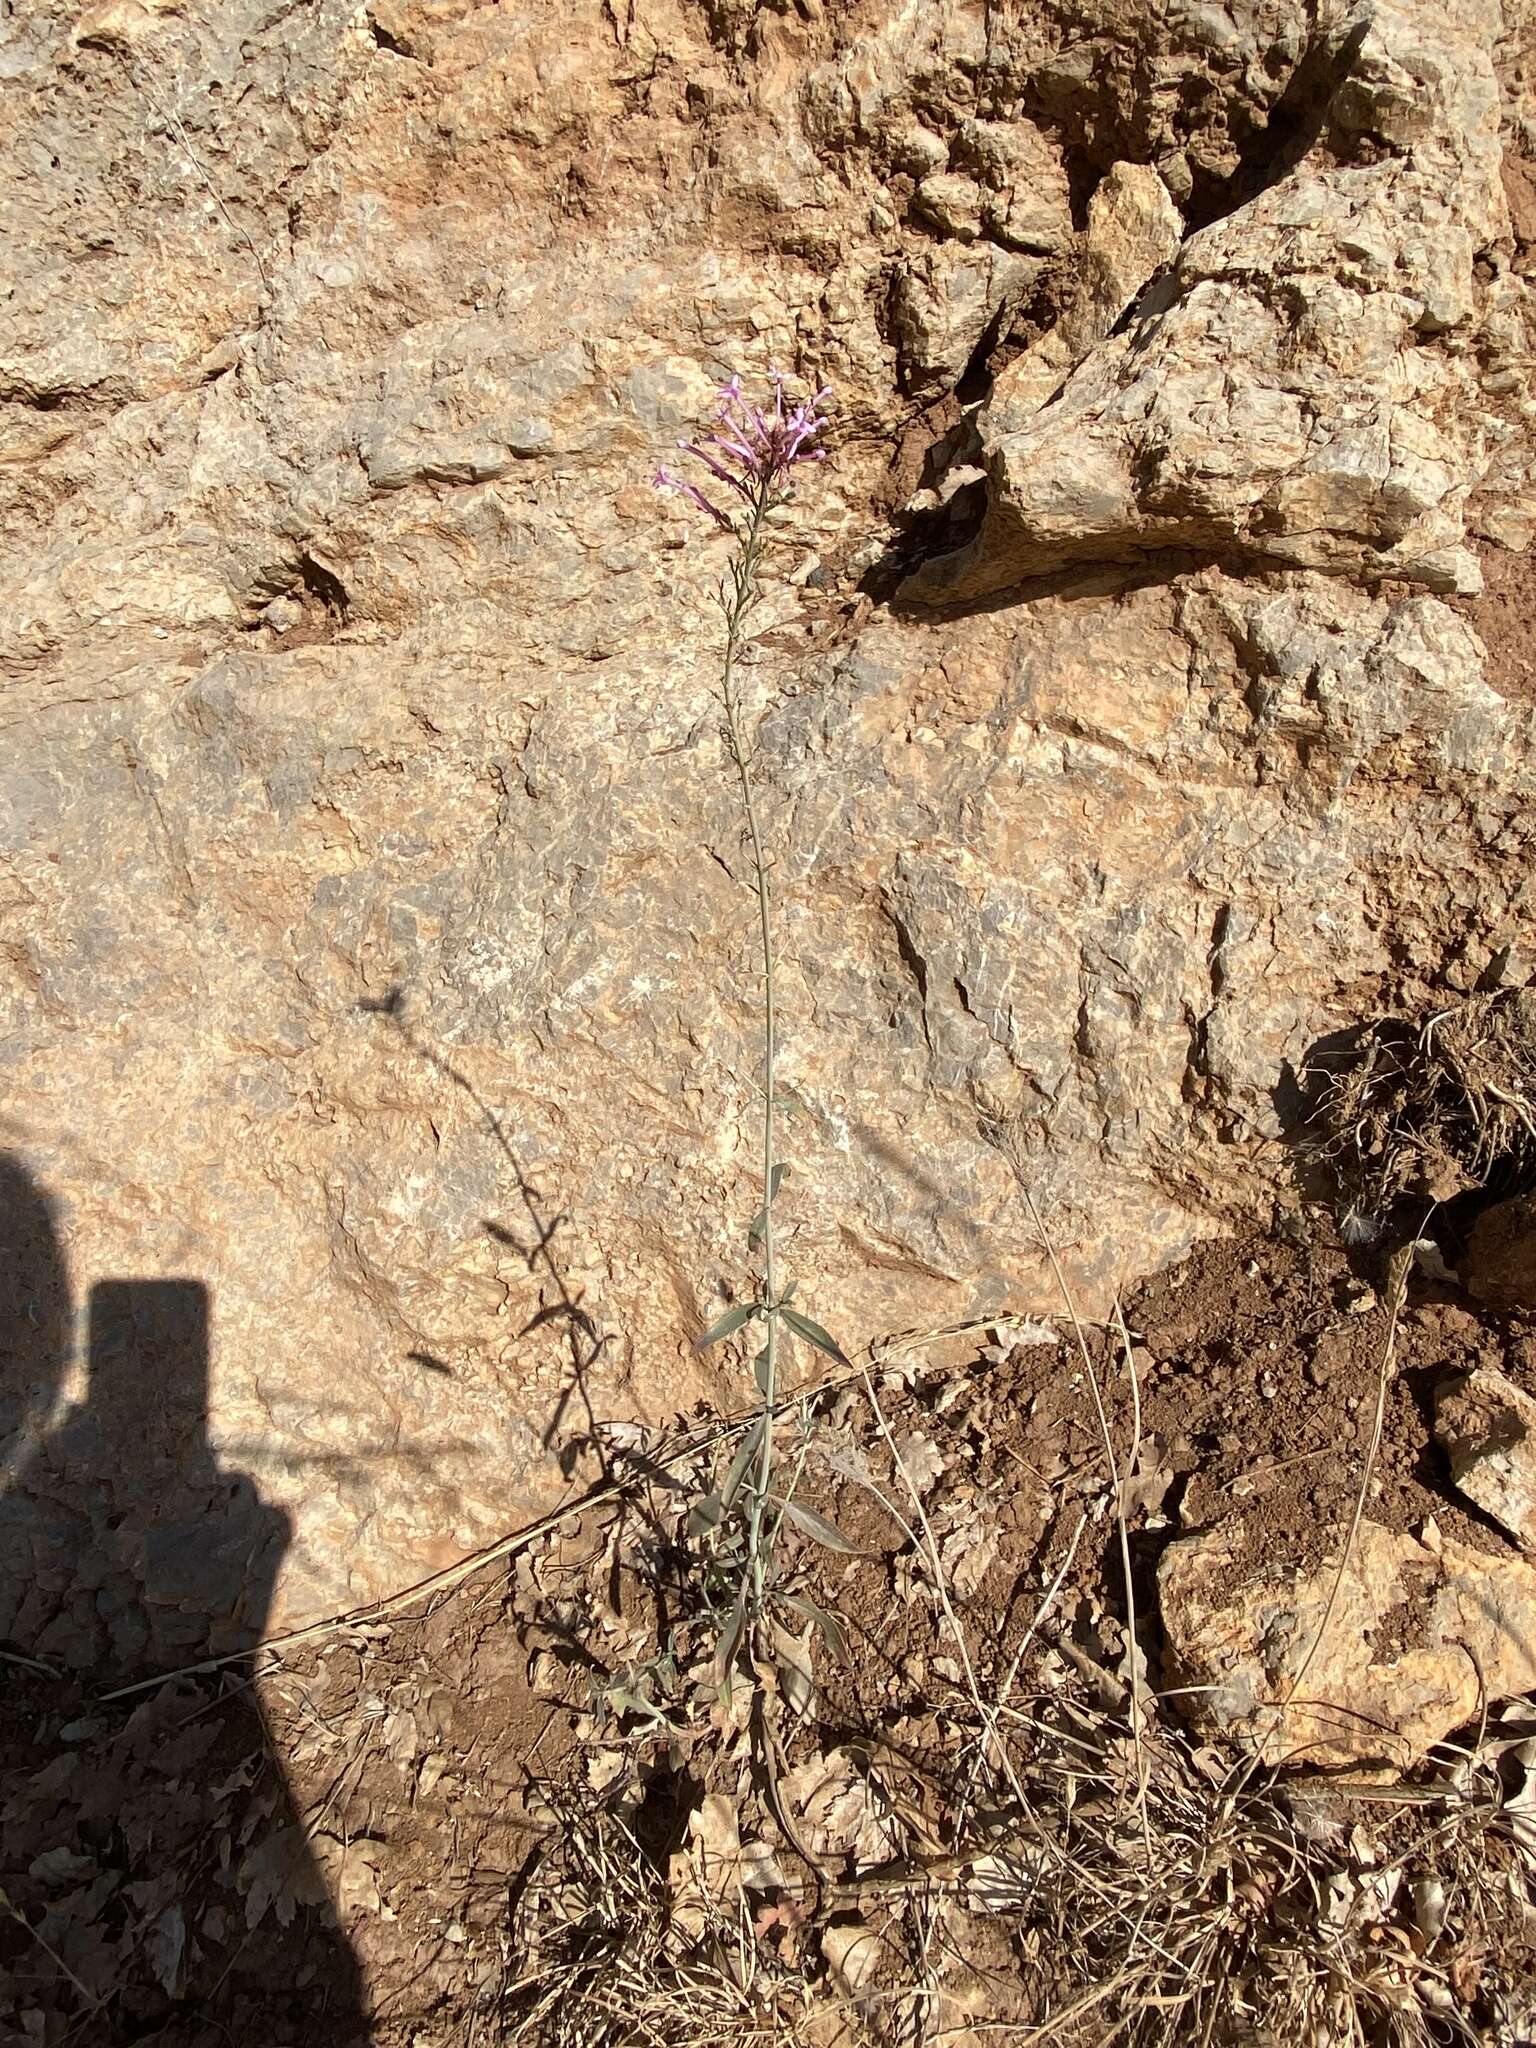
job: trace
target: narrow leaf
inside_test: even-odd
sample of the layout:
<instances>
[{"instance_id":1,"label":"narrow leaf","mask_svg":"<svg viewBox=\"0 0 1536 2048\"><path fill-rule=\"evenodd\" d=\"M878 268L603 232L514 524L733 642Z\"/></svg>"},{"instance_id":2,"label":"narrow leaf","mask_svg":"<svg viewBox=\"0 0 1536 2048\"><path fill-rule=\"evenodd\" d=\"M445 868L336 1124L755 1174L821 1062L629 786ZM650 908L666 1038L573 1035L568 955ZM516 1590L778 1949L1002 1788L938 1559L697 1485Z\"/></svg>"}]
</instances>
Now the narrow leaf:
<instances>
[{"instance_id":1,"label":"narrow leaf","mask_svg":"<svg viewBox=\"0 0 1536 2048\"><path fill-rule=\"evenodd\" d=\"M694 1348L700 1352L733 1334L760 1313L760 1304L755 1302L737 1306L727 1312L696 1341Z\"/></svg>"},{"instance_id":2,"label":"narrow leaf","mask_svg":"<svg viewBox=\"0 0 1536 2048\"><path fill-rule=\"evenodd\" d=\"M729 1704L731 1689L731 1676L735 1658L741 1639L746 1617L746 1594L744 1589L735 1602L718 1646L716 1664L722 1697Z\"/></svg>"},{"instance_id":3,"label":"narrow leaf","mask_svg":"<svg viewBox=\"0 0 1536 2048\"><path fill-rule=\"evenodd\" d=\"M846 1637L840 1624L832 1615L803 1595L783 1595L783 1603L810 1621L820 1630L833 1654L841 1662L848 1662L848 1651Z\"/></svg>"},{"instance_id":4,"label":"narrow leaf","mask_svg":"<svg viewBox=\"0 0 1536 2048\"><path fill-rule=\"evenodd\" d=\"M781 1306L780 1311L784 1321L799 1335L829 1356L845 1366L851 1363L841 1348L827 1331L814 1320L800 1312Z\"/></svg>"},{"instance_id":5,"label":"narrow leaf","mask_svg":"<svg viewBox=\"0 0 1536 2048\"><path fill-rule=\"evenodd\" d=\"M830 1550L847 1556L861 1556L865 1554L845 1537L825 1516L801 1503L792 1501L779 1501L784 1517L808 1536Z\"/></svg>"},{"instance_id":6,"label":"narrow leaf","mask_svg":"<svg viewBox=\"0 0 1536 2048\"><path fill-rule=\"evenodd\" d=\"M754 1359L754 1375L759 1392L766 1398L769 1392L768 1372L767 1371L769 1354L766 1345Z\"/></svg>"},{"instance_id":7,"label":"narrow leaf","mask_svg":"<svg viewBox=\"0 0 1536 2048\"><path fill-rule=\"evenodd\" d=\"M748 1243L751 1248L757 1248L766 1229L769 1209L779 1190L785 1171L783 1162L774 1164L770 1178L768 1198L758 1211L748 1233Z\"/></svg>"},{"instance_id":8,"label":"narrow leaf","mask_svg":"<svg viewBox=\"0 0 1536 2048\"><path fill-rule=\"evenodd\" d=\"M690 1511L687 1524L690 1533L695 1536L705 1535L720 1525L723 1513L722 1497L717 1493L711 1493L698 1501Z\"/></svg>"},{"instance_id":9,"label":"narrow leaf","mask_svg":"<svg viewBox=\"0 0 1536 2048\"><path fill-rule=\"evenodd\" d=\"M667 1715L652 1702L622 1686L616 1686L609 1689L605 1696L610 1705L623 1714L638 1714L652 1722L669 1727L674 1726Z\"/></svg>"},{"instance_id":10,"label":"narrow leaf","mask_svg":"<svg viewBox=\"0 0 1536 2048\"><path fill-rule=\"evenodd\" d=\"M810 1636L807 1630L807 1641L803 1643L783 1629L776 1627L774 1631L776 1650L776 1659L782 1695L791 1713L798 1719L807 1714L814 1700L814 1676L809 1647Z\"/></svg>"},{"instance_id":11,"label":"narrow leaf","mask_svg":"<svg viewBox=\"0 0 1536 2048\"><path fill-rule=\"evenodd\" d=\"M733 1461L718 1497L723 1511L729 1510L760 1447L765 1423L760 1415L747 1431Z\"/></svg>"}]
</instances>

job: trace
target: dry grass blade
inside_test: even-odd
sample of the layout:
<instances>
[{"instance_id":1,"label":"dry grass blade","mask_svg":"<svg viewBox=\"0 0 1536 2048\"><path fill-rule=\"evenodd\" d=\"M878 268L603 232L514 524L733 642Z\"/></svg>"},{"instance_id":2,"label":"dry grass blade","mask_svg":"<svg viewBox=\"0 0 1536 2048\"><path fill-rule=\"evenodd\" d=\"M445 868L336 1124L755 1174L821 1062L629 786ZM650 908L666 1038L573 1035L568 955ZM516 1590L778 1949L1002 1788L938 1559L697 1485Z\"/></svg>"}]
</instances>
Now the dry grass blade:
<instances>
[{"instance_id":1,"label":"dry grass blade","mask_svg":"<svg viewBox=\"0 0 1536 2048\"><path fill-rule=\"evenodd\" d=\"M889 1502L884 1503L915 1549L921 1548L926 1556L937 1600L958 1650L970 1702L1036 1849L1077 1885L1095 1895L1110 1915L1130 1926L1132 1916L1121 1899L1099 1885L1093 1875L1042 1826L1000 1729L1004 1708L985 1699L976 1677L969 1645L947 1585L937 1539L919 1493L904 1465L870 1375L865 1371L865 1389L876 1424L912 1502L923 1542ZM1145 1776L1138 1733L1135 1735L1139 1805L1145 1822ZM1154 1939L1148 1938L1160 1961L1177 1966L1177 1956ZM953 1819L963 1826L966 1804L962 1798ZM1132 1929L1132 1947L1143 1938L1139 1929Z\"/></svg>"},{"instance_id":2,"label":"dry grass blade","mask_svg":"<svg viewBox=\"0 0 1536 2048\"><path fill-rule=\"evenodd\" d=\"M1139 1812L1148 1865L1153 1861L1153 1846L1147 1814L1147 1765L1142 1745L1143 1691L1138 1662L1136 1604L1122 1478L1091 1350L1068 1283L1031 1191L1024 1188L1027 1207L1061 1293L1069 1317L1094 1406L1111 1486L1121 1559L1126 1618L1126 1664L1131 1702L1130 1724L1136 1752ZM1135 1416L1135 1439L1131 1454L1132 1464L1140 1446L1140 1404L1129 1334L1117 1307L1116 1318L1132 1390Z\"/></svg>"},{"instance_id":3,"label":"dry grass blade","mask_svg":"<svg viewBox=\"0 0 1536 2048\"><path fill-rule=\"evenodd\" d=\"M507 2038L542 2048L693 2048L820 2040L831 2013L867 2030L838 2036L894 2048L981 2035L1077 2048L1114 2041L1136 2048L1294 2040L1415 2048L1474 2039L1445 2006L1452 1957L1418 1952L1403 1938L1421 1873L1443 1872L1452 1891L1451 1853L1496 1914L1501 1874L1475 1875L1498 1823L1497 1770L1480 1760L1489 1790L1476 1801L1446 1784L1383 1814L1356 1856L1341 1829L1302 1823L1279 1781L1238 1789L1155 1717L1144 1731L1145 1782L1134 1774L1126 1715L1106 1709L1096 1685L1069 1683L1007 1706L972 1661L973 1685L945 1711L952 1753L924 1759L889 1744L897 1768L921 1779L918 1802L885 1796L926 1816L921 1833L952 1844L817 1888L785 1878L769 1896L796 1901L795 1967L762 1945L742 1897L700 1902L671 1865L641 1854L626 1821L581 1791L546 1841L518 1913L519 1967L506 2003ZM947 1971L964 1963L951 1918L979 1912L1049 1964L1039 2003L1015 2022L995 2025L985 2011L957 2020ZM819 1966L819 1929L850 1920L906 1931L895 1975L845 2008ZM1398 1913L1330 1911L1338 1895L1369 1905L1384 1868L1401 1871ZM911 1505L909 1540L931 1568L936 1549L931 1516ZM993 1799L977 1801L970 1735L986 1750ZM694 1774L720 1767L707 1741L690 1756ZM954 1612L955 1641L979 1656ZM1048 1610L1064 1576L1059 1570L1040 1605ZM1390 1853L1376 1842L1395 1829Z\"/></svg>"},{"instance_id":4,"label":"dry grass blade","mask_svg":"<svg viewBox=\"0 0 1536 2048\"><path fill-rule=\"evenodd\" d=\"M1388 1319L1379 1361L1372 1423L1351 1518L1325 1606L1313 1638L1282 1699L1274 1710L1273 1728L1283 1724L1285 1712L1296 1700L1300 1689L1324 1642L1341 1594L1358 1539L1382 1440L1386 1407L1400 1319L1413 1262L1411 1248L1405 1248L1395 1255L1389 1292ZM1268 1743L1261 1737L1255 1754L1262 1756Z\"/></svg>"},{"instance_id":5,"label":"dry grass blade","mask_svg":"<svg viewBox=\"0 0 1536 2048\"><path fill-rule=\"evenodd\" d=\"M743 1896L717 1897L704 1888L682 1900L672 1894L629 1825L615 1812L569 1802L560 1813L561 1826L523 1894L514 1928L524 1966L503 1997L504 2041L538 2043L540 2048L627 2048L639 2041L661 2048L763 2048L792 2042L807 2003L804 1976L770 1963L756 1941Z\"/></svg>"},{"instance_id":6,"label":"dry grass blade","mask_svg":"<svg viewBox=\"0 0 1536 2048\"><path fill-rule=\"evenodd\" d=\"M50 1960L81 1997L90 2012L99 2012L103 2002L81 1979L43 1935L14 1904L4 1889L0 1886L0 1911L4 1911L26 1934Z\"/></svg>"}]
</instances>

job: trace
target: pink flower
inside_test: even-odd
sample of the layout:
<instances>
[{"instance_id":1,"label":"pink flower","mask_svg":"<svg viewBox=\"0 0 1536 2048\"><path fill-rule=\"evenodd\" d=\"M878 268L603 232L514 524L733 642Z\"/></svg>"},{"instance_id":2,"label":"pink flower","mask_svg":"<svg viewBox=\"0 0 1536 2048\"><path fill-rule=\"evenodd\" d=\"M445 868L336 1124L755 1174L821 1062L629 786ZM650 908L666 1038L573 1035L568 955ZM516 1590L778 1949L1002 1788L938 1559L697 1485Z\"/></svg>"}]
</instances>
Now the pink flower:
<instances>
[{"instance_id":1,"label":"pink flower","mask_svg":"<svg viewBox=\"0 0 1536 2048\"><path fill-rule=\"evenodd\" d=\"M709 500L701 489L692 482L675 476L663 468L658 468L652 480L654 488L674 491L687 498L707 514L721 530L729 534L736 532L734 525L729 516Z\"/></svg>"},{"instance_id":2,"label":"pink flower","mask_svg":"<svg viewBox=\"0 0 1536 2048\"><path fill-rule=\"evenodd\" d=\"M771 369L771 411L746 399L740 377L734 374L717 390L714 427L694 441L681 440L678 446L744 502L755 519L788 499L792 486L792 470L802 463L824 461L827 451L818 443L828 423L825 410L833 395L828 386L796 404L786 405L786 374ZM698 487L661 468L653 479L657 487L677 491L699 506L724 532L736 533L736 522Z\"/></svg>"}]
</instances>

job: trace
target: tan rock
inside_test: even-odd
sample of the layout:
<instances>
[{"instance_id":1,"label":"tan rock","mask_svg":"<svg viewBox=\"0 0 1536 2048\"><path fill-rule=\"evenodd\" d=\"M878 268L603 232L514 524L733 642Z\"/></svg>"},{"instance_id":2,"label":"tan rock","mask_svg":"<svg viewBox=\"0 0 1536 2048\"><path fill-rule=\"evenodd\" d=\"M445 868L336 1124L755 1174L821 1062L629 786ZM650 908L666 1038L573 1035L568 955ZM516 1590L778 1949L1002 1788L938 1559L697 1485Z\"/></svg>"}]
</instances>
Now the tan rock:
<instances>
[{"instance_id":1,"label":"tan rock","mask_svg":"<svg viewBox=\"0 0 1536 2048\"><path fill-rule=\"evenodd\" d=\"M965 161L975 166L987 190L981 212L988 232L1004 246L1041 254L1061 252L1073 246L1074 236L1069 185L1059 149L1049 136L1028 120L1016 118L1005 121L970 119L961 128L957 144Z\"/></svg>"},{"instance_id":2,"label":"tan rock","mask_svg":"<svg viewBox=\"0 0 1536 2048\"><path fill-rule=\"evenodd\" d=\"M98 0L98 4L88 5L82 10L73 32L73 40L81 47L99 46L104 48L127 47L151 34L158 24L158 17L174 5L174 0Z\"/></svg>"},{"instance_id":3,"label":"tan rock","mask_svg":"<svg viewBox=\"0 0 1536 2048\"><path fill-rule=\"evenodd\" d=\"M982 339L1004 308L1022 295L1042 268L1043 259L1012 253L990 243L956 239L914 249L903 264L892 294L891 315L894 337L912 389L920 391L958 382Z\"/></svg>"},{"instance_id":4,"label":"tan rock","mask_svg":"<svg viewBox=\"0 0 1536 2048\"><path fill-rule=\"evenodd\" d=\"M861 1918L825 1927L821 1937L822 1953L844 1993L855 2001L869 1998L883 1978L900 1966L901 1958L895 1946L881 1930Z\"/></svg>"},{"instance_id":5,"label":"tan rock","mask_svg":"<svg viewBox=\"0 0 1536 2048\"><path fill-rule=\"evenodd\" d=\"M195 0L135 13L131 50L75 42L78 6L35 0L6 23L0 102L0 1135L57 1203L55 1278L71 1313L9 1324L24 1371L0 1371L0 1635L47 1633L65 1663L143 1651L124 1619L120 1470L78 1430L92 1380L89 1297L102 1280L206 1293L205 1472L183 1453L155 1481L180 1510L158 1569L181 1643L193 1640L202 1481L242 1471L281 1559L267 1624L298 1623L401 1588L519 1524L594 1470L591 1428L748 1392L743 1362L690 1343L744 1279L752 1214L759 969L714 698L718 544L646 481L727 368L785 365L837 387L838 451L791 527L750 677L781 914L787 1227L800 1299L844 1341L1059 1305L1020 1184L1041 1204L1085 1310L1204 1234L1251 1224L1289 1185L1275 1092L1284 1071L1383 983L1425 985L1523 899L1536 806L1530 715L1492 695L1468 623L1434 597L1212 567L1157 582L1127 575L1138 538L1086 515L1076 536L1109 560L1051 596L932 623L863 601L845 564L881 553L893 444L921 426L908 393L944 398L1016 293L1035 319L1081 268L1117 393L1135 350L1110 332L1178 229L1148 163L1214 208L1230 131L1257 134L1307 52L1301 12L1275 0L1166 12L1095 0L1090 34L1063 36L1058 14L943 0L757 14L750 64L713 40L709 10L578 0L263 11ZM1393 462L1423 455L1409 413L1441 407L1453 504L1481 459L1462 404L1477 363L1500 377L1523 362L1524 285L1498 272L1500 221L1475 222L1482 130L1449 99L1399 159L1290 184L1201 232L1168 321L1128 329L1168 381L1168 462L1196 461L1205 435L1249 459L1231 408L1271 403L1294 255L1297 357L1333 416L1327 349L1359 345L1365 417L1387 420ZM895 183L949 169L982 192L978 239L942 239L910 218ZM1465 12L1428 69L1476 102L1491 37ZM236 1515L215 1546L220 1593L250 1621L249 1550ZM1067 154L1106 165L1077 263ZM1438 212L1422 191L1431 149L1445 152ZM1375 411L1378 373L1402 388L1402 415ZM1461 259L1475 226L1494 278ZM1404 298L1428 317L1400 349Z\"/></svg>"},{"instance_id":6,"label":"tan rock","mask_svg":"<svg viewBox=\"0 0 1536 2048\"><path fill-rule=\"evenodd\" d=\"M1528 1310L1536 1308L1536 1198L1518 1197L1490 1206L1476 1219L1458 1269L1461 1280L1473 1297L1498 1310Z\"/></svg>"},{"instance_id":7,"label":"tan rock","mask_svg":"<svg viewBox=\"0 0 1536 2048\"><path fill-rule=\"evenodd\" d=\"M1256 1751L1272 1764L1343 1765L1382 1760L1403 1769L1489 1704L1536 1687L1536 1568L1520 1559L1483 1553L1442 1538L1437 1549L1364 1521L1341 1579L1336 1555L1312 1570L1291 1565L1236 1520L1171 1544L1159 1569L1159 1593L1167 1650L1164 1684L1178 1690L1179 1709L1198 1727Z\"/></svg>"},{"instance_id":8,"label":"tan rock","mask_svg":"<svg viewBox=\"0 0 1536 2048\"><path fill-rule=\"evenodd\" d=\"M916 190L915 201L920 211L934 226L964 242L974 242L980 234L982 197L980 189L972 179L956 172L940 172L923 179Z\"/></svg>"},{"instance_id":9,"label":"tan rock","mask_svg":"<svg viewBox=\"0 0 1536 2048\"><path fill-rule=\"evenodd\" d=\"M1367 165L1309 158L1233 213L1188 237L1173 273L1126 326L1092 347L1046 411L1002 409L985 441L990 481L988 518L968 548L925 565L905 586L910 600L936 604L967 601L1078 560L1121 557L1128 549L1199 548L1342 574L1410 577L1439 590L1476 588L1476 570L1464 547L1469 486L1521 427L1484 389L1467 338L1502 327L1510 286L1479 284L1480 252L1510 235L1502 184L1493 0L1472 0L1443 12L1383 4L1350 51L1331 114L1340 129L1385 135L1391 152Z\"/></svg>"},{"instance_id":10,"label":"tan rock","mask_svg":"<svg viewBox=\"0 0 1536 2048\"><path fill-rule=\"evenodd\" d=\"M1496 1371L1479 1369L1440 1384L1435 1393L1435 1432L1450 1458L1452 1479L1459 1491L1497 1521L1522 1545L1536 1550L1536 1402Z\"/></svg>"},{"instance_id":11,"label":"tan rock","mask_svg":"<svg viewBox=\"0 0 1536 2048\"><path fill-rule=\"evenodd\" d=\"M1109 332L1157 271L1172 260L1180 245L1184 224L1158 172L1148 165L1115 164L1100 183L1091 200L1079 261L1077 290L1061 320L1000 373L980 418L981 433L990 441L1023 429L1075 367Z\"/></svg>"}]
</instances>

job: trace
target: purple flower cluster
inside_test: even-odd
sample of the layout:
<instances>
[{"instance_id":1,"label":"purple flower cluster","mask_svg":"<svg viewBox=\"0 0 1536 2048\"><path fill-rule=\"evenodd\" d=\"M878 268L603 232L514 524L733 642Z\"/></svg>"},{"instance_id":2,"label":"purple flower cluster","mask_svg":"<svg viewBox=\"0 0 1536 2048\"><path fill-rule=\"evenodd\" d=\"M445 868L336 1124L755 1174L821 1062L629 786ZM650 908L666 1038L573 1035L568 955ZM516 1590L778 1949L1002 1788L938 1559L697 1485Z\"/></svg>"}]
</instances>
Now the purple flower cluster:
<instances>
[{"instance_id":1,"label":"purple flower cluster","mask_svg":"<svg viewBox=\"0 0 1536 2048\"><path fill-rule=\"evenodd\" d=\"M744 395L739 377L734 375L719 389L713 427L696 441L680 440L678 445L757 515L787 498L792 470L799 464L824 460L826 452L818 443L827 422L824 409L833 394L827 386L792 406L786 402L784 374L771 370L772 398L767 405L752 404ZM657 488L675 490L692 501L726 534L738 532L735 518L712 499L702 487L661 468L652 480Z\"/></svg>"}]
</instances>

